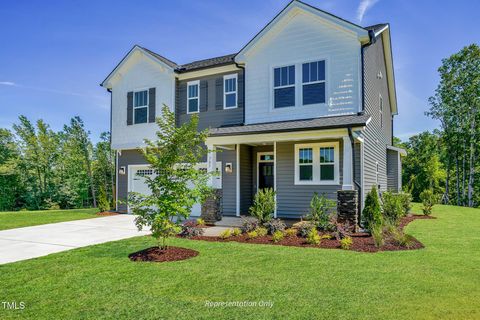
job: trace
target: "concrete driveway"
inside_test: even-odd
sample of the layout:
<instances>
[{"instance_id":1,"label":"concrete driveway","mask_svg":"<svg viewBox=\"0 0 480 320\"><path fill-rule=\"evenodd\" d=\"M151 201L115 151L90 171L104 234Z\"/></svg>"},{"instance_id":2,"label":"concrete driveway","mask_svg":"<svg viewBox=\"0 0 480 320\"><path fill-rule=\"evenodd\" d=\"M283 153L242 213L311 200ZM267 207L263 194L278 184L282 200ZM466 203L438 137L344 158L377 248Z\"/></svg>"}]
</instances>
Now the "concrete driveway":
<instances>
[{"instance_id":1,"label":"concrete driveway","mask_svg":"<svg viewBox=\"0 0 480 320\"><path fill-rule=\"evenodd\" d=\"M106 217L49 224L0 231L0 264L24 260L47 255L49 254L102 243L148 234L146 231L138 232L133 221L134 215L117 215Z\"/></svg>"}]
</instances>

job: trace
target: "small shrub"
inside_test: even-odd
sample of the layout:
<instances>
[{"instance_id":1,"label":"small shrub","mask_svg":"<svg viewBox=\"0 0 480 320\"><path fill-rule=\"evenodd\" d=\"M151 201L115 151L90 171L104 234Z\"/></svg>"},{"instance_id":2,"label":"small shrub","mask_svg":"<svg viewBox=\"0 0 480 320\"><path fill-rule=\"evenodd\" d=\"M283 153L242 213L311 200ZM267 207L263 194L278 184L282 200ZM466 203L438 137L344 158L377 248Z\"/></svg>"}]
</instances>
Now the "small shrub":
<instances>
[{"instance_id":1,"label":"small shrub","mask_svg":"<svg viewBox=\"0 0 480 320\"><path fill-rule=\"evenodd\" d=\"M282 231L278 230L274 232L272 237L272 241L276 243L282 240L283 240L284 236L284 233Z\"/></svg>"},{"instance_id":2,"label":"small shrub","mask_svg":"<svg viewBox=\"0 0 480 320\"><path fill-rule=\"evenodd\" d=\"M242 230L239 228L234 228L232 232L233 237L234 236L238 236L242 234Z\"/></svg>"},{"instance_id":3,"label":"small shrub","mask_svg":"<svg viewBox=\"0 0 480 320\"><path fill-rule=\"evenodd\" d=\"M328 240L333 238L333 236L329 234L325 234L321 236L321 239L327 239Z\"/></svg>"},{"instance_id":4,"label":"small shrub","mask_svg":"<svg viewBox=\"0 0 480 320\"><path fill-rule=\"evenodd\" d=\"M382 194L383 206L383 218L387 219L396 224L403 215L404 217L404 210L401 198L399 194L390 192L385 192Z\"/></svg>"},{"instance_id":5,"label":"small shrub","mask_svg":"<svg viewBox=\"0 0 480 320\"><path fill-rule=\"evenodd\" d=\"M259 237L262 237L267 235L268 234L268 230L266 228L262 227L258 227L255 231L256 231Z\"/></svg>"},{"instance_id":6,"label":"small shrub","mask_svg":"<svg viewBox=\"0 0 480 320\"><path fill-rule=\"evenodd\" d=\"M292 228L289 228L285 230L285 236L289 237L293 237L296 236L298 231L296 229Z\"/></svg>"},{"instance_id":7,"label":"small shrub","mask_svg":"<svg viewBox=\"0 0 480 320\"><path fill-rule=\"evenodd\" d=\"M384 243L384 237L382 227L381 225L373 225L370 230L372 236L376 247L379 247L383 245Z\"/></svg>"},{"instance_id":8,"label":"small shrub","mask_svg":"<svg viewBox=\"0 0 480 320\"><path fill-rule=\"evenodd\" d=\"M225 239L227 239L231 237L232 235L232 233L231 229L227 229L225 230L220 234L220 238Z\"/></svg>"},{"instance_id":9,"label":"small shrub","mask_svg":"<svg viewBox=\"0 0 480 320\"><path fill-rule=\"evenodd\" d=\"M99 211L100 212L105 212L110 210L110 204L107 198L105 187L101 186L98 191L97 203Z\"/></svg>"},{"instance_id":10,"label":"small shrub","mask_svg":"<svg viewBox=\"0 0 480 320\"><path fill-rule=\"evenodd\" d=\"M308 244L317 245L319 245L321 242L321 238L318 233L318 231L314 228L312 228L309 232L307 236L306 241Z\"/></svg>"},{"instance_id":11,"label":"small shrub","mask_svg":"<svg viewBox=\"0 0 480 320\"><path fill-rule=\"evenodd\" d=\"M400 232L394 240L398 245L404 247L409 248L413 246L415 240L413 236Z\"/></svg>"},{"instance_id":12,"label":"small shrub","mask_svg":"<svg viewBox=\"0 0 480 320\"><path fill-rule=\"evenodd\" d=\"M353 244L353 241L351 237L347 236L340 240L340 244L341 248L345 250L349 250L350 249L352 244Z\"/></svg>"},{"instance_id":13,"label":"small shrub","mask_svg":"<svg viewBox=\"0 0 480 320\"><path fill-rule=\"evenodd\" d=\"M377 225L382 225L382 213L379 199L376 187L372 187L371 191L367 195L365 201L365 206L362 212L362 216L364 220L364 227L370 230Z\"/></svg>"},{"instance_id":14,"label":"small shrub","mask_svg":"<svg viewBox=\"0 0 480 320\"><path fill-rule=\"evenodd\" d=\"M402 192L400 193L398 193L404 211L404 215L405 215L409 214L412 207L411 203L412 201L412 197L410 193Z\"/></svg>"},{"instance_id":15,"label":"small shrub","mask_svg":"<svg viewBox=\"0 0 480 320\"><path fill-rule=\"evenodd\" d=\"M254 230L260 226L260 223L258 219L254 217L246 217L248 218L243 218L242 225L242 227L241 228L243 233L247 233Z\"/></svg>"},{"instance_id":16,"label":"small shrub","mask_svg":"<svg viewBox=\"0 0 480 320\"><path fill-rule=\"evenodd\" d=\"M253 230L255 231L251 231L247 233L248 238L250 239L254 239L258 237L259 236L257 232L258 231Z\"/></svg>"},{"instance_id":17,"label":"small shrub","mask_svg":"<svg viewBox=\"0 0 480 320\"><path fill-rule=\"evenodd\" d=\"M204 219L200 218L199 217L196 221L198 226L205 226L205 222Z\"/></svg>"},{"instance_id":18,"label":"small shrub","mask_svg":"<svg viewBox=\"0 0 480 320\"><path fill-rule=\"evenodd\" d=\"M192 237L199 236L203 235L204 231L203 229L198 227L197 222L192 220L188 220L184 222L183 222L181 226L181 230L179 234L180 236L189 238Z\"/></svg>"},{"instance_id":19,"label":"small shrub","mask_svg":"<svg viewBox=\"0 0 480 320\"><path fill-rule=\"evenodd\" d=\"M293 224L292 228L296 229L298 233L301 237L305 237L308 235L312 228L315 228L315 224L310 221L301 221L294 224Z\"/></svg>"},{"instance_id":20,"label":"small shrub","mask_svg":"<svg viewBox=\"0 0 480 320\"><path fill-rule=\"evenodd\" d=\"M267 229L269 234L273 235L276 231L284 231L286 227L286 225L282 220L278 219L273 219L263 224Z\"/></svg>"},{"instance_id":21,"label":"small shrub","mask_svg":"<svg viewBox=\"0 0 480 320\"><path fill-rule=\"evenodd\" d=\"M335 201L326 198L324 194L320 196L315 192L310 202L310 209L308 214L306 218L314 223L318 230L325 230L329 228L330 222L331 209L335 207Z\"/></svg>"},{"instance_id":22,"label":"small shrub","mask_svg":"<svg viewBox=\"0 0 480 320\"><path fill-rule=\"evenodd\" d=\"M273 216L275 208L275 192L270 188L266 188L257 192L254 198L253 205L249 209L250 214L258 219L262 223L269 221Z\"/></svg>"},{"instance_id":23,"label":"small shrub","mask_svg":"<svg viewBox=\"0 0 480 320\"><path fill-rule=\"evenodd\" d=\"M430 215L432 212L433 207L436 203L437 202L437 198L435 195L432 190L426 189L420 193L420 198L422 202L423 206L422 210L423 210L424 215Z\"/></svg>"}]
</instances>

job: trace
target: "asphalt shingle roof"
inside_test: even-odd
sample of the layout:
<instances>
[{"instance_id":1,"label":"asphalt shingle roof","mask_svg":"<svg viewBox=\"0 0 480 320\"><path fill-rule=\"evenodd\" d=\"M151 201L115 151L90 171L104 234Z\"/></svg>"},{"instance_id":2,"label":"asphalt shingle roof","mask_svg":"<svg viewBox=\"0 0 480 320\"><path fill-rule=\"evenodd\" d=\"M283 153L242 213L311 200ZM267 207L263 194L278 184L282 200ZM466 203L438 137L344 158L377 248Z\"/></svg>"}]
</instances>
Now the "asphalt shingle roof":
<instances>
[{"instance_id":1,"label":"asphalt shingle roof","mask_svg":"<svg viewBox=\"0 0 480 320\"><path fill-rule=\"evenodd\" d=\"M376 32L380 31L382 29L387 26L389 25L385 23L379 23L381 24L377 24L369 26L364 27L364 29L369 30Z\"/></svg>"},{"instance_id":2,"label":"asphalt shingle roof","mask_svg":"<svg viewBox=\"0 0 480 320\"><path fill-rule=\"evenodd\" d=\"M215 128L209 129L209 136L215 136L244 135L248 134L267 133L290 131L301 131L321 129L328 129L361 126L365 126L370 119L370 115L364 114L359 114L357 115L351 115L328 117L324 117L304 120L300 120L276 122L257 124L243 125Z\"/></svg>"},{"instance_id":3,"label":"asphalt shingle roof","mask_svg":"<svg viewBox=\"0 0 480 320\"><path fill-rule=\"evenodd\" d=\"M230 54L223 56L206 59L200 60L185 64L182 65L177 68L177 71L181 72L185 72L200 69L216 66L226 65L235 63L234 60L236 53L232 54Z\"/></svg>"}]
</instances>

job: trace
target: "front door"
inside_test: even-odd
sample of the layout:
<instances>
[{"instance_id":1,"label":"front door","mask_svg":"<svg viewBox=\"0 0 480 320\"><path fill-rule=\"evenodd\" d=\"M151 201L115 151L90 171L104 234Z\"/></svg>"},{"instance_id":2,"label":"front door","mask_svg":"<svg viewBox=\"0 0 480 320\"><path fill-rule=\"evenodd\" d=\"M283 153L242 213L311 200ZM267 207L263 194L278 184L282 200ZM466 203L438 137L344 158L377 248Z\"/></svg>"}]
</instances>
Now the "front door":
<instances>
[{"instance_id":1,"label":"front door","mask_svg":"<svg viewBox=\"0 0 480 320\"><path fill-rule=\"evenodd\" d=\"M258 187L260 191L260 189L269 188L274 188L274 163L272 162L263 162L259 163L259 182Z\"/></svg>"}]
</instances>

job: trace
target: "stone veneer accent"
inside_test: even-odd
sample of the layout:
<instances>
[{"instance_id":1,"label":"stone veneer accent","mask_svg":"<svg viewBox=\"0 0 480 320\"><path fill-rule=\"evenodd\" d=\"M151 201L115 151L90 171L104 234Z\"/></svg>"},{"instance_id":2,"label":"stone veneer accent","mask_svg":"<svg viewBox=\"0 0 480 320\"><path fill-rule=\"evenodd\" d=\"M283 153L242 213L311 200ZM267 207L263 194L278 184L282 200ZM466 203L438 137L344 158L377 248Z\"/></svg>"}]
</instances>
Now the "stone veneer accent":
<instances>
[{"instance_id":1,"label":"stone veneer accent","mask_svg":"<svg viewBox=\"0 0 480 320\"><path fill-rule=\"evenodd\" d=\"M348 224L354 232L358 231L358 190L338 190L337 193L337 221L342 224L346 225Z\"/></svg>"},{"instance_id":2,"label":"stone veneer accent","mask_svg":"<svg viewBox=\"0 0 480 320\"><path fill-rule=\"evenodd\" d=\"M222 189L215 189L212 195L208 197L202 205L201 210L201 218L207 223L213 223L217 221L221 220L222 216Z\"/></svg>"}]
</instances>

